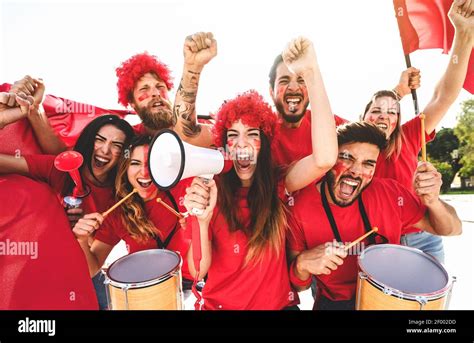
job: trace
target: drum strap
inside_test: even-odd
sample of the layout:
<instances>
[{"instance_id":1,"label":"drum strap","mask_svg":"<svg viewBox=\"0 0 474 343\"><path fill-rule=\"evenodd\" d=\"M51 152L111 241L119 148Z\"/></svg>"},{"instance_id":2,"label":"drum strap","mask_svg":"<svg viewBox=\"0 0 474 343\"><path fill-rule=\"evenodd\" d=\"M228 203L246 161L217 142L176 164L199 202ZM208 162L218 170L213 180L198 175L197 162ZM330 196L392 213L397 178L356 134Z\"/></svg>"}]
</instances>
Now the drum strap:
<instances>
[{"instance_id":1,"label":"drum strap","mask_svg":"<svg viewBox=\"0 0 474 343\"><path fill-rule=\"evenodd\" d=\"M342 243L342 239L338 230L336 222L329 205L325 191L326 187L326 182L322 180L321 187L321 199L324 209L332 230L335 238L338 242ZM362 192L358 198L359 211L363 221L364 225L365 232L368 232L372 230L372 226L371 225L364 206L362 199ZM375 244L375 239L374 235L370 235L368 238L370 245Z\"/></svg>"},{"instance_id":2,"label":"drum strap","mask_svg":"<svg viewBox=\"0 0 474 343\"><path fill-rule=\"evenodd\" d=\"M164 242L163 242L157 234L155 234L153 238L156 242L159 249L166 249L177 230L178 226L178 222L177 221L173 229ZM175 200L169 190L168 189L165 193L171 202L176 212L179 212L179 209Z\"/></svg>"}]
</instances>

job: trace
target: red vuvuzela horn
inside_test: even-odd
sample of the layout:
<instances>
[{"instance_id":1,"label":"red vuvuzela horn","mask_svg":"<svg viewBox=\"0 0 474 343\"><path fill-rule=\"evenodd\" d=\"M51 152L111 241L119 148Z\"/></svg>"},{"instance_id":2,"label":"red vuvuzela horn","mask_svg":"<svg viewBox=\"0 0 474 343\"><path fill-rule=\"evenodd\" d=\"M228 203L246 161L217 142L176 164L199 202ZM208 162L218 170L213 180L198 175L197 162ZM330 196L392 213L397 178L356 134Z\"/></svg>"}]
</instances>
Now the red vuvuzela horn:
<instances>
[{"instance_id":1,"label":"red vuvuzela horn","mask_svg":"<svg viewBox=\"0 0 474 343\"><path fill-rule=\"evenodd\" d=\"M65 151L57 156L55 159L54 164L57 169L64 172L68 172L71 177L76 185L73 192L73 197L84 197L87 193L84 188L80 174L79 169L83 162L83 156L79 152L73 151Z\"/></svg>"}]
</instances>

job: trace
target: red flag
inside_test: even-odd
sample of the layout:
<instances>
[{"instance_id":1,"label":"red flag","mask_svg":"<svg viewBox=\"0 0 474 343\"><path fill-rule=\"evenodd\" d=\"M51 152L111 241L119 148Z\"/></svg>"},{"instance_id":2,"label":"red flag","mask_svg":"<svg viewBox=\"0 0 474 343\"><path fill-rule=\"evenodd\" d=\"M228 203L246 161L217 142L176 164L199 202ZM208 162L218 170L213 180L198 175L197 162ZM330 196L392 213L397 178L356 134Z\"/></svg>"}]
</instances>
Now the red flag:
<instances>
[{"instance_id":1,"label":"red flag","mask_svg":"<svg viewBox=\"0 0 474 343\"><path fill-rule=\"evenodd\" d=\"M443 53L448 53L452 46L455 30L448 17L448 12L454 0L393 0L396 15L403 47L405 55L420 49L430 49L439 48L443 49ZM471 53L468 69L464 85L464 88L472 94L474 94L474 54Z\"/></svg>"},{"instance_id":2,"label":"red flag","mask_svg":"<svg viewBox=\"0 0 474 343\"><path fill-rule=\"evenodd\" d=\"M105 109L95 106L51 95L46 95L43 102L44 109L50 123L54 130L69 148L73 147L77 139L85 126L91 121L97 117L104 114L115 114L122 118L131 112L124 110L113 110ZM11 145L10 149L5 149L10 153L17 149L31 153L35 153L38 148L33 146L37 144L31 129L26 120L21 120L12 124L0 131L0 136L2 141ZM10 90L10 85L5 83L0 85L0 92L6 92Z\"/></svg>"},{"instance_id":3,"label":"red flag","mask_svg":"<svg viewBox=\"0 0 474 343\"><path fill-rule=\"evenodd\" d=\"M43 104L44 109L50 123L54 130L69 148L73 146L82 131L87 124L98 116L106 114L114 114L123 118L131 112L124 110L113 110L105 109L95 106L63 98L57 97L53 95L46 95Z\"/></svg>"}]
</instances>

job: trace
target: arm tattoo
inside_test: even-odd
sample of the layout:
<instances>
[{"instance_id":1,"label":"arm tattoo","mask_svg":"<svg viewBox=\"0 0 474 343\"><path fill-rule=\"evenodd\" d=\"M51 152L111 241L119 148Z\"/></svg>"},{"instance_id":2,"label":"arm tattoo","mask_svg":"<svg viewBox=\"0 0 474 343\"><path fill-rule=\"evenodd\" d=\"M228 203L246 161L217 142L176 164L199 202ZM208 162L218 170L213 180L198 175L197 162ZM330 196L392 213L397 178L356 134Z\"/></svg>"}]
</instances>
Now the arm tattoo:
<instances>
[{"instance_id":1,"label":"arm tattoo","mask_svg":"<svg viewBox=\"0 0 474 343\"><path fill-rule=\"evenodd\" d=\"M184 135L191 137L196 137L201 131L201 127L198 123L195 107L199 78L199 73L186 70L182 78L176 94L176 98L173 113L175 119L180 121L182 126Z\"/></svg>"}]
</instances>

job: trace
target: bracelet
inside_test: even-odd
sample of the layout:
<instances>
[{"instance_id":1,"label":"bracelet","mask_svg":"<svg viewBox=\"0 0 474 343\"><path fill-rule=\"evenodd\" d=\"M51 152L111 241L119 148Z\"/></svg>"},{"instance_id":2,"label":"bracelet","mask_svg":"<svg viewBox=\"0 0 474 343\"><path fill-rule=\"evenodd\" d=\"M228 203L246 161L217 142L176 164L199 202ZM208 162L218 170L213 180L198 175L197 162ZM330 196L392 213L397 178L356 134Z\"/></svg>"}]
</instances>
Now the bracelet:
<instances>
[{"instance_id":1,"label":"bracelet","mask_svg":"<svg viewBox=\"0 0 474 343\"><path fill-rule=\"evenodd\" d=\"M290 265L289 278L290 276L290 283L298 287L304 288L310 285L312 280L312 276L310 275L308 279L304 280L302 280L295 274L294 269L296 266L296 258L295 258Z\"/></svg>"},{"instance_id":2,"label":"bracelet","mask_svg":"<svg viewBox=\"0 0 474 343\"><path fill-rule=\"evenodd\" d=\"M403 98L402 97L397 91L395 87L393 90L392 88L392 91L395 95L397 101L399 101Z\"/></svg>"}]
</instances>

